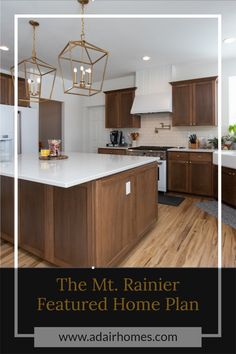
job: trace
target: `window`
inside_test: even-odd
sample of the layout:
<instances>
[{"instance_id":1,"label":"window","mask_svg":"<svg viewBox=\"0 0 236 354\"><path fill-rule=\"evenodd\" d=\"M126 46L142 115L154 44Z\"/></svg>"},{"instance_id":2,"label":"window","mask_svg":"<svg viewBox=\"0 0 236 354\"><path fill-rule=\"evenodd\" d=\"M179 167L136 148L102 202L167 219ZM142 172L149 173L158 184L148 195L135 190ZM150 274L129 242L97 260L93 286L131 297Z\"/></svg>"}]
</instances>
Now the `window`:
<instances>
[{"instance_id":1,"label":"window","mask_svg":"<svg viewBox=\"0 0 236 354\"><path fill-rule=\"evenodd\" d=\"M231 76L233 77L229 77L229 124L236 124L236 76Z\"/></svg>"}]
</instances>

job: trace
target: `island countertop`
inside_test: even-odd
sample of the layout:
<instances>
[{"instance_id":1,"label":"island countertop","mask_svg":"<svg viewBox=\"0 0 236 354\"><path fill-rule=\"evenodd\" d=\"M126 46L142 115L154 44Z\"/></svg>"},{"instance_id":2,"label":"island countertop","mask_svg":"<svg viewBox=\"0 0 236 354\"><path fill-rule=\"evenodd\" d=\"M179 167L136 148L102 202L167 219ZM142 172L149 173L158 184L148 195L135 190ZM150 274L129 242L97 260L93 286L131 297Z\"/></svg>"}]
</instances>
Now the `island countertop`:
<instances>
[{"instance_id":1,"label":"island countertop","mask_svg":"<svg viewBox=\"0 0 236 354\"><path fill-rule=\"evenodd\" d=\"M67 188L118 173L144 165L154 162L156 162L156 158L148 157L113 155L107 155L92 153L71 152L66 154L70 157L64 160L53 160L45 161L39 160L38 156L34 154L19 155L18 164L18 178L21 179L55 186ZM4 176L14 177L14 162L0 162L0 174Z\"/></svg>"}]
</instances>

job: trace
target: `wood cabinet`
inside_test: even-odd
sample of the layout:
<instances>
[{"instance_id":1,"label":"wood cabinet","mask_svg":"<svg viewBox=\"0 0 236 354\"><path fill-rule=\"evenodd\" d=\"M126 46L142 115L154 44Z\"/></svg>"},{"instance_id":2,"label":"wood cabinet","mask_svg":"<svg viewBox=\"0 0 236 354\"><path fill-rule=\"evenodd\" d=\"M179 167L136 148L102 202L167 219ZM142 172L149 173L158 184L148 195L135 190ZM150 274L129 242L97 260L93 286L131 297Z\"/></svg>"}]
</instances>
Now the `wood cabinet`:
<instances>
[{"instance_id":1,"label":"wood cabinet","mask_svg":"<svg viewBox=\"0 0 236 354\"><path fill-rule=\"evenodd\" d=\"M126 149L112 148L98 148L98 153L103 154L107 154L122 155L126 155Z\"/></svg>"},{"instance_id":2,"label":"wood cabinet","mask_svg":"<svg viewBox=\"0 0 236 354\"><path fill-rule=\"evenodd\" d=\"M0 74L0 85L1 90L0 97L0 104L13 105L14 105L14 90L12 80L12 78L8 75L1 73Z\"/></svg>"},{"instance_id":3,"label":"wood cabinet","mask_svg":"<svg viewBox=\"0 0 236 354\"><path fill-rule=\"evenodd\" d=\"M227 204L236 208L236 170L234 169L223 167L222 168L222 201Z\"/></svg>"},{"instance_id":4,"label":"wood cabinet","mask_svg":"<svg viewBox=\"0 0 236 354\"><path fill-rule=\"evenodd\" d=\"M55 265L65 267L89 267L94 266L99 267L116 265L134 246L147 231L157 222L157 166L155 162L110 176L69 188L63 188L19 179L19 246ZM14 186L14 179L10 177L1 177L1 237L14 243L14 200L13 196ZM130 193L127 189L127 183L130 183Z\"/></svg>"},{"instance_id":5,"label":"wood cabinet","mask_svg":"<svg viewBox=\"0 0 236 354\"><path fill-rule=\"evenodd\" d=\"M132 107L133 102L136 88L126 88L128 89L123 89L104 92L105 94L105 128L141 128L141 123L140 116L136 115L132 115L130 112Z\"/></svg>"},{"instance_id":6,"label":"wood cabinet","mask_svg":"<svg viewBox=\"0 0 236 354\"><path fill-rule=\"evenodd\" d=\"M13 105L14 105L14 87L13 83L12 76L2 73L0 73L0 104ZM25 99L25 80L22 78L18 78L18 99L19 97L18 105L21 106L28 107L30 103L22 101L21 99Z\"/></svg>"},{"instance_id":7,"label":"wood cabinet","mask_svg":"<svg viewBox=\"0 0 236 354\"><path fill-rule=\"evenodd\" d=\"M171 81L172 89L173 115L172 126L210 126L217 125L217 77L207 77L209 78L204 78L172 82Z\"/></svg>"},{"instance_id":8,"label":"wood cabinet","mask_svg":"<svg viewBox=\"0 0 236 354\"><path fill-rule=\"evenodd\" d=\"M14 179L9 177L1 176L0 185L0 191L1 191L0 195L1 205L0 211L1 219L0 217L1 225L1 232L2 238L3 238L8 241L13 242L14 238Z\"/></svg>"},{"instance_id":9,"label":"wood cabinet","mask_svg":"<svg viewBox=\"0 0 236 354\"><path fill-rule=\"evenodd\" d=\"M98 212L96 220L97 239L96 246L97 249L96 254L97 259L96 263L101 266L116 264L120 261L122 257L132 246L136 244L141 237L154 225L157 219L157 167L156 162L148 165L113 176L99 180L97 187L96 208ZM130 193L126 194L126 183L130 183Z\"/></svg>"},{"instance_id":10,"label":"wood cabinet","mask_svg":"<svg viewBox=\"0 0 236 354\"><path fill-rule=\"evenodd\" d=\"M212 153L200 153L196 152L192 153L184 152L168 152L168 190L175 192L189 193L192 194L208 196L213 196L213 172L212 157Z\"/></svg>"}]
</instances>

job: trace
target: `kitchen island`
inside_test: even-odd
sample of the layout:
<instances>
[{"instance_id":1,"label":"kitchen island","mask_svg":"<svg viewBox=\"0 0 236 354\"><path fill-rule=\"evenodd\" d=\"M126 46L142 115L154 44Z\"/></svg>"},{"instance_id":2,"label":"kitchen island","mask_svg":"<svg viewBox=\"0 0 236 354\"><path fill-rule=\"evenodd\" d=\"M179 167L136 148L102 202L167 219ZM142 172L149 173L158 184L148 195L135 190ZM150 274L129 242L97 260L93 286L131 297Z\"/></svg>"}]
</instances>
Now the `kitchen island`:
<instances>
[{"instance_id":1,"label":"kitchen island","mask_svg":"<svg viewBox=\"0 0 236 354\"><path fill-rule=\"evenodd\" d=\"M154 158L78 153L70 153L68 160L61 160L39 161L38 156L32 155L20 156L18 176L19 180L19 246L57 266L70 267L105 267L117 265L141 238L157 222L157 163ZM1 166L1 233L3 239L13 242L14 238L14 220L13 213L14 198L13 185L14 167L12 162L3 162Z\"/></svg>"}]
</instances>

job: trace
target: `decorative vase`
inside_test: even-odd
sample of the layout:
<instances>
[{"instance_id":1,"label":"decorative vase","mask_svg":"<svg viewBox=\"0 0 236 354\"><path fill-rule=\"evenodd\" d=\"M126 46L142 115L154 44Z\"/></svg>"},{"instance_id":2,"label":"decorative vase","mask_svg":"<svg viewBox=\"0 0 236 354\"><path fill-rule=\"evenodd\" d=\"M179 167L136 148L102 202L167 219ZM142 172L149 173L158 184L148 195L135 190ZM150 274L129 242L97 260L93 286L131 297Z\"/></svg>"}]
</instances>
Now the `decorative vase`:
<instances>
[{"instance_id":1,"label":"decorative vase","mask_svg":"<svg viewBox=\"0 0 236 354\"><path fill-rule=\"evenodd\" d=\"M132 147L137 147L137 141L136 140L132 140Z\"/></svg>"}]
</instances>

